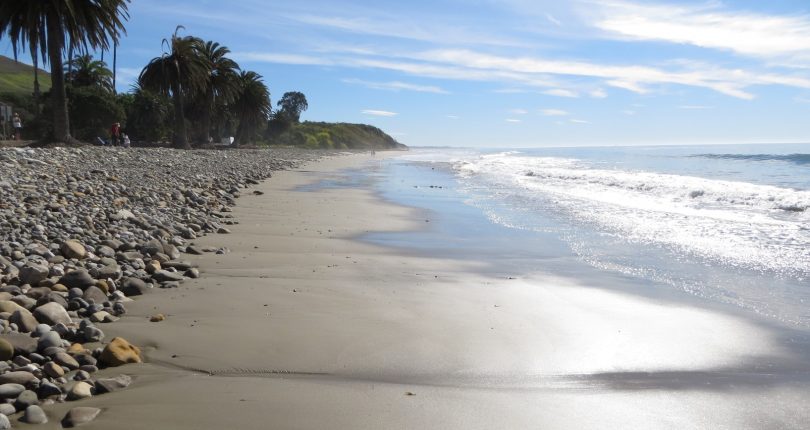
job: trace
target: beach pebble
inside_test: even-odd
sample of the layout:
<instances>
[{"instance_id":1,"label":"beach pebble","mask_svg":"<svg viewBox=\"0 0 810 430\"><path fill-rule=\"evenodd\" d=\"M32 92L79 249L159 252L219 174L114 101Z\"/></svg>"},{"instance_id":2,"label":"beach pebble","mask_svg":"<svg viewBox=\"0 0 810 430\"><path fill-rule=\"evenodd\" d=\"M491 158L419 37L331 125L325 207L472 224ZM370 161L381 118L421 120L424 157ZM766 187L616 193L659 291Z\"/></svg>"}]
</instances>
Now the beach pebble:
<instances>
[{"instance_id":1,"label":"beach pebble","mask_svg":"<svg viewBox=\"0 0 810 430\"><path fill-rule=\"evenodd\" d=\"M0 385L5 384L16 384L25 385L38 383L39 379L31 373L26 371L12 371L0 374Z\"/></svg>"},{"instance_id":2,"label":"beach pebble","mask_svg":"<svg viewBox=\"0 0 810 430\"><path fill-rule=\"evenodd\" d=\"M145 294L151 291L150 289L144 281L140 279L136 278L129 277L124 279L121 285L120 290L127 296L136 296Z\"/></svg>"},{"instance_id":3,"label":"beach pebble","mask_svg":"<svg viewBox=\"0 0 810 430\"><path fill-rule=\"evenodd\" d=\"M102 409L91 407L75 407L69 410L61 422L62 426L66 428L74 427L88 423L94 420L98 416Z\"/></svg>"},{"instance_id":4,"label":"beach pebble","mask_svg":"<svg viewBox=\"0 0 810 430\"><path fill-rule=\"evenodd\" d=\"M29 390L25 390L17 397L14 403L14 406L17 411L21 411L25 410L28 406L35 405L39 405L39 400L36 392Z\"/></svg>"},{"instance_id":5,"label":"beach pebble","mask_svg":"<svg viewBox=\"0 0 810 430\"><path fill-rule=\"evenodd\" d=\"M14 414L17 412L13 405L8 403L1 403L0 406L0 414L6 416Z\"/></svg>"},{"instance_id":6,"label":"beach pebble","mask_svg":"<svg viewBox=\"0 0 810 430\"><path fill-rule=\"evenodd\" d=\"M0 414L0 430L11 429L11 424L8 418L5 414Z\"/></svg>"},{"instance_id":7,"label":"beach pebble","mask_svg":"<svg viewBox=\"0 0 810 430\"><path fill-rule=\"evenodd\" d=\"M14 311L9 318L9 322L16 324L20 332L25 333L29 333L35 330L38 324L36 319L27 309L23 309Z\"/></svg>"},{"instance_id":8,"label":"beach pebble","mask_svg":"<svg viewBox=\"0 0 810 430\"><path fill-rule=\"evenodd\" d=\"M67 312L66 309L59 304L54 302L50 302L38 307L34 310L33 315L38 321L46 324L53 325L60 323L69 324L72 322L70 317Z\"/></svg>"},{"instance_id":9,"label":"beach pebble","mask_svg":"<svg viewBox=\"0 0 810 430\"><path fill-rule=\"evenodd\" d=\"M126 388L130 385L132 381L131 377L127 375L122 374L114 378L98 379L95 383L96 389L98 394L102 394L116 391L121 390Z\"/></svg>"},{"instance_id":10,"label":"beach pebble","mask_svg":"<svg viewBox=\"0 0 810 430\"><path fill-rule=\"evenodd\" d=\"M69 354L65 352L58 352L53 355L53 361L57 364L70 370L78 369L80 365L76 359Z\"/></svg>"},{"instance_id":11,"label":"beach pebble","mask_svg":"<svg viewBox=\"0 0 810 430\"><path fill-rule=\"evenodd\" d=\"M58 378L64 376L65 373L63 368L55 362L47 362L43 367L43 372L47 375L52 378Z\"/></svg>"},{"instance_id":12,"label":"beach pebble","mask_svg":"<svg viewBox=\"0 0 810 430\"><path fill-rule=\"evenodd\" d=\"M51 331L41 336L37 344L37 350L42 352L50 347L61 347L62 343L62 339L58 333L54 331Z\"/></svg>"},{"instance_id":13,"label":"beach pebble","mask_svg":"<svg viewBox=\"0 0 810 430\"><path fill-rule=\"evenodd\" d=\"M151 316L150 319L151 322L160 322L166 319L164 315L159 313Z\"/></svg>"},{"instance_id":14,"label":"beach pebble","mask_svg":"<svg viewBox=\"0 0 810 430\"><path fill-rule=\"evenodd\" d=\"M47 416L44 411L40 406L36 405L31 405L26 408L23 416L21 421L31 424L43 424L48 422Z\"/></svg>"},{"instance_id":15,"label":"beach pebble","mask_svg":"<svg viewBox=\"0 0 810 430\"><path fill-rule=\"evenodd\" d=\"M67 392L67 400L72 401L88 398L92 396L92 386L88 383L83 381L79 381L74 384Z\"/></svg>"},{"instance_id":16,"label":"beach pebble","mask_svg":"<svg viewBox=\"0 0 810 430\"><path fill-rule=\"evenodd\" d=\"M1 385L0 386L0 399L15 399L26 389L23 385L15 383L6 383Z\"/></svg>"},{"instance_id":17,"label":"beach pebble","mask_svg":"<svg viewBox=\"0 0 810 430\"><path fill-rule=\"evenodd\" d=\"M86 270L79 269L69 272L60 278L59 283L66 286L68 288L78 288L83 290L91 286L95 285L95 281Z\"/></svg>"},{"instance_id":18,"label":"beach pebble","mask_svg":"<svg viewBox=\"0 0 810 430\"><path fill-rule=\"evenodd\" d=\"M62 254L65 258L72 259L82 259L86 257L87 253L86 249L82 243L76 240L68 240L62 243L61 250Z\"/></svg>"},{"instance_id":19,"label":"beach pebble","mask_svg":"<svg viewBox=\"0 0 810 430\"><path fill-rule=\"evenodd\" d=\"M53 383L48 381L42 381L37 389L37 394L40 399L59 398L63 393L60 387ZM57 380L61 380L61 376L60 378L54 378Z\"/></svg>"}]
</instances>

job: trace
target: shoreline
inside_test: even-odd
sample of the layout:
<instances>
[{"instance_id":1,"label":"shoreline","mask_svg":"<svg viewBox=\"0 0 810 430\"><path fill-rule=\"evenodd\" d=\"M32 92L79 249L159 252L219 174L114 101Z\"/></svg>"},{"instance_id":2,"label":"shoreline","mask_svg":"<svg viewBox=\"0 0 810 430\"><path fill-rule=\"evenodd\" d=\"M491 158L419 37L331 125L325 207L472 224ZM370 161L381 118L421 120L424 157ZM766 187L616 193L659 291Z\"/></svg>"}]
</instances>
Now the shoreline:
<instances>
[{"instance_id":1,"label":"shoreline","mask_svg":"<svg viewBox=\"0 0 810 430\"><path fill-rule=\"evenodd\" d=\"M119 322L102 326L109 337L121 336L142 348L146 363L99 370L98 378L129 374L134 382L125 390L80 401L53 404L45 409L52 421L38 428L59 428L58 421L73 406L93 406L104 410L87 429L312 428L378 429L391 428L483 429L488 428L613 428L800 427L810 416L804 407L808 391L807 374L785 381L750 363L789 355L769 330L739 318L689 306L596 288L578 279L540 275L508 279L487 274L480 262L445 259L368 243L359 238L372 231L427 231L422 208L404 207L382 200L367 153L321 159L274 175L238 199L231 212L239 224L229 226L230 234L209 235L193 240L198 247L227 248L229 253L184 257L199 265L202 276L172 288L137 297ZM149 322L154 313L164 313L165 321Z\"/></svg>"},{"instance_id":2,"label":"shoreline","mask_svg":"<svg viewBox=\"0 0 810 430\"><path fill-rule=\"evenodd\" d=\"M89 428L107 428L126 421L124 428L155 428L183 414L183 421L170 421L173 428L210 428L237 424L241 428L394 428L521 428L542 423L549 428L624 426L668 428L698 428L710 423L750 428L753 421L796 427L807 414L799 406L807 387L740 377L733 364L752 356L768 356L779 349L765 331L744 321L685 306L661 304L546 277L507 281L479 275L472 264L415 256L357 241L357 235L369 230L407 230L425 227L414 210L385 203L368 188L293 189L337 175L364 157L357 155L322 161L276 175L255 188L265 194L241 198L234 212L240 222L229 235L208 236L198 243L230 247L232 253L197 257L204 275L168 294L143 296L111 331L143 345L148 364L133 367L136 381L125 391L92 400L106 410ZM769 396L775 392L795 406L792 416L777 412ZM148 323L148 314L163 311L168 319L159 323ZM749 388L732 396L726 391L736 384ZM653 413L641 414L632 404L644 406ZM747 333L745 339L730 339L731 334ZM712 390L703 390L706 383L717 384Z\"/></svg>"}]
</instances>

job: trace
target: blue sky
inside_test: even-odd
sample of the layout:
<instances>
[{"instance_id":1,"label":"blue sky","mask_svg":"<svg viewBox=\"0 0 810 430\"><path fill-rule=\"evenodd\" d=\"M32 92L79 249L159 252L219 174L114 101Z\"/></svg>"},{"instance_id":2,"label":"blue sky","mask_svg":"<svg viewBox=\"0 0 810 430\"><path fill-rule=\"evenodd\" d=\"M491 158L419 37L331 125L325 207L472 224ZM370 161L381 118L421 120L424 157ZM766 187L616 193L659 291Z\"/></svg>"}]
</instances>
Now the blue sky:
<instances>
[{"instance_id":1,"label":"blue sky","mask_svg":"<svg viewBox=\"0 0 810 430\"><path fill-rule=\"evenodd\" d=\"M500 147L781 142L810 142L810 4L803 1L673 1L417 0L406 2L368 1L266 1L260 0L194 1L133 0L127 34L119 49L119 90L125 91L147 61L161 53L161 39L172 34L177 24L185 26L183 33L217 41L229 47L242 68L262 73L275 101L286 91L304 91L311 106L302 119L369 123L378 126L405 144ZM12 55L6 40L0 43L0 54Z\"/></svg>"}]
</instances>

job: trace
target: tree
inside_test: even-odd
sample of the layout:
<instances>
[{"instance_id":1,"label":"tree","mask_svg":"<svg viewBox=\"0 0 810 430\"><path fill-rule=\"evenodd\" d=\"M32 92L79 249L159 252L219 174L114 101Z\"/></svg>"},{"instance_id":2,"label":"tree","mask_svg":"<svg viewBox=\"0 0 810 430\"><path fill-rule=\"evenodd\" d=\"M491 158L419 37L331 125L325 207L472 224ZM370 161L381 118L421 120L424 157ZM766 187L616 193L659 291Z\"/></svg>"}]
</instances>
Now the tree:
<instances>
[{"instance_id":1,"label":"tree","mask_svg":"<svg viewBox=\"0 0 810 430\"><path fill-rule=\"evenodd\" d=\"M77 49L83 52L89 48L107 50L111 42L116 43L125 31L123 23L128 17L127 7L129 0L32 0L24 1L18 0L8 1L0 1L0 39L6 35L10 40L15 59L19 49L39 52L43 62L50 62L52 86L50 93L54 115L53 130L53 138L57 141L68 143L76 143L75 139L70 135L68 109L63 70L63 56L66 50Z\"/></svg>"},{"instance_id":2,"label":"tree","mask_svg":"<svg viewBox=\"0 0 810 430\"><path fill-rule=\"evenodd\" d=\"M134 86L131 93L132 99L126 107L127 122L126 127L127 134L134 140L145 140L151 142L159 142L171 133L172 125L172 102L166 95L152 92L141 87Z\"/></svg>"},{"instance_id":3,"label":"tree","mask_svg":"<svg viewBox=\"0 0 810 430\"><path fill-rule=\"evenodd\" d=\"M280 108L280 112L281 116L294 123L298 123L302 112L307 110L308 106L306 98L304 94L300 92L286 92L278 102L277 104Z\"/></svg>"},{"instance_id":4,"label":"tree","mask_svg":"<svg viewBox=\"0 0 810 430\"><path fill-rule=\"evenodd\" d=\"M66 80L76 87L91 86L97 87L113 93L113 76L112 72L103 61L93 60L92 55L86 54L70 59L68 63L64 68Z\"/></svg>"},{"instance_id":5,"label":"tree","mask_svg":"<svg viewBox=\"0 0 810 430\"><path fill-rule=\"evenodd\" d=\"M200 52L203 44L200 39L192 36L180 37L177 33L183 26L178 26L170 40L163 39L163 44L169 51L151 60L142 71L138 80L140 87L169 96L173 99L175 125L174 129L173 146L180 149L191 149L187 136L184 109L184 97L190 97L204 89L205 84L208 79L208 69L204 59Z\"/></svg>"},{"instance_id":6,"label":"tree","mask_svg":"<svg viewBox=\"0 0 810 430\"><path fill-rule=\"evenodd\" d=\"M269 90L262 80L262 76L252 71L242 71L238 78L238 85L239 91L234 101L230 107L239 124L237 129L236 140L237 145L251 141L260 126L267 122L271 112L272 106Z\"/></svg>"},{"instance_id":7,"label":"tree","mask_svg":"<svg viewBox=\"0 0 810 430\"><path fill-rule=\"evenodd\" d=\"M208 78L205 86L201 126L203 140L206 144L210 138L211 122L211 116L214 110L217 100L223 104L230 103L236 95L239 89L238 82L239 65L225 56L231 52L228 48L212 41L208 41L200 47L200 54L206 62L208 73Z\"/></svg>"}]
</instances>

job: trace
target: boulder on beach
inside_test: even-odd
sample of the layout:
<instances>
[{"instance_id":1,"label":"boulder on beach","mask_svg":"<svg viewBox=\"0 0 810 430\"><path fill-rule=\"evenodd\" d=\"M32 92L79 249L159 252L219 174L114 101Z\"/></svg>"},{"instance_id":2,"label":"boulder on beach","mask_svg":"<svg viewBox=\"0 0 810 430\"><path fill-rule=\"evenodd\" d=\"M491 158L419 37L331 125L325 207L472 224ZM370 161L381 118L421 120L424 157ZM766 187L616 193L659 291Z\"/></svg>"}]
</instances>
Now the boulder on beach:
<instances>
[{"instance_id":1,"label":"boulder on beach","mask_svg":"<svg viewBox=\"0 0 810 430\"><path fill-rule=\"evenodd\" d=\"M79 288L83 290L91 286L95 285L96 281L86 270L78 269L67 273L59 279L59 284L65 285L68 289L73 288Z\"/></svg>"},{"instance_id":2,"label":"boulder on beach","mask_svg":"<svg viewBox=\"0 0 810 430\"><path fill-rule=\"evenodd\" d=\"M105 347L99 357L99 361L106 366L115 367L130 363L142 363L141 352L139 348L131 344L121 337L116 337Z\"/></svg>"}]
</instances>

